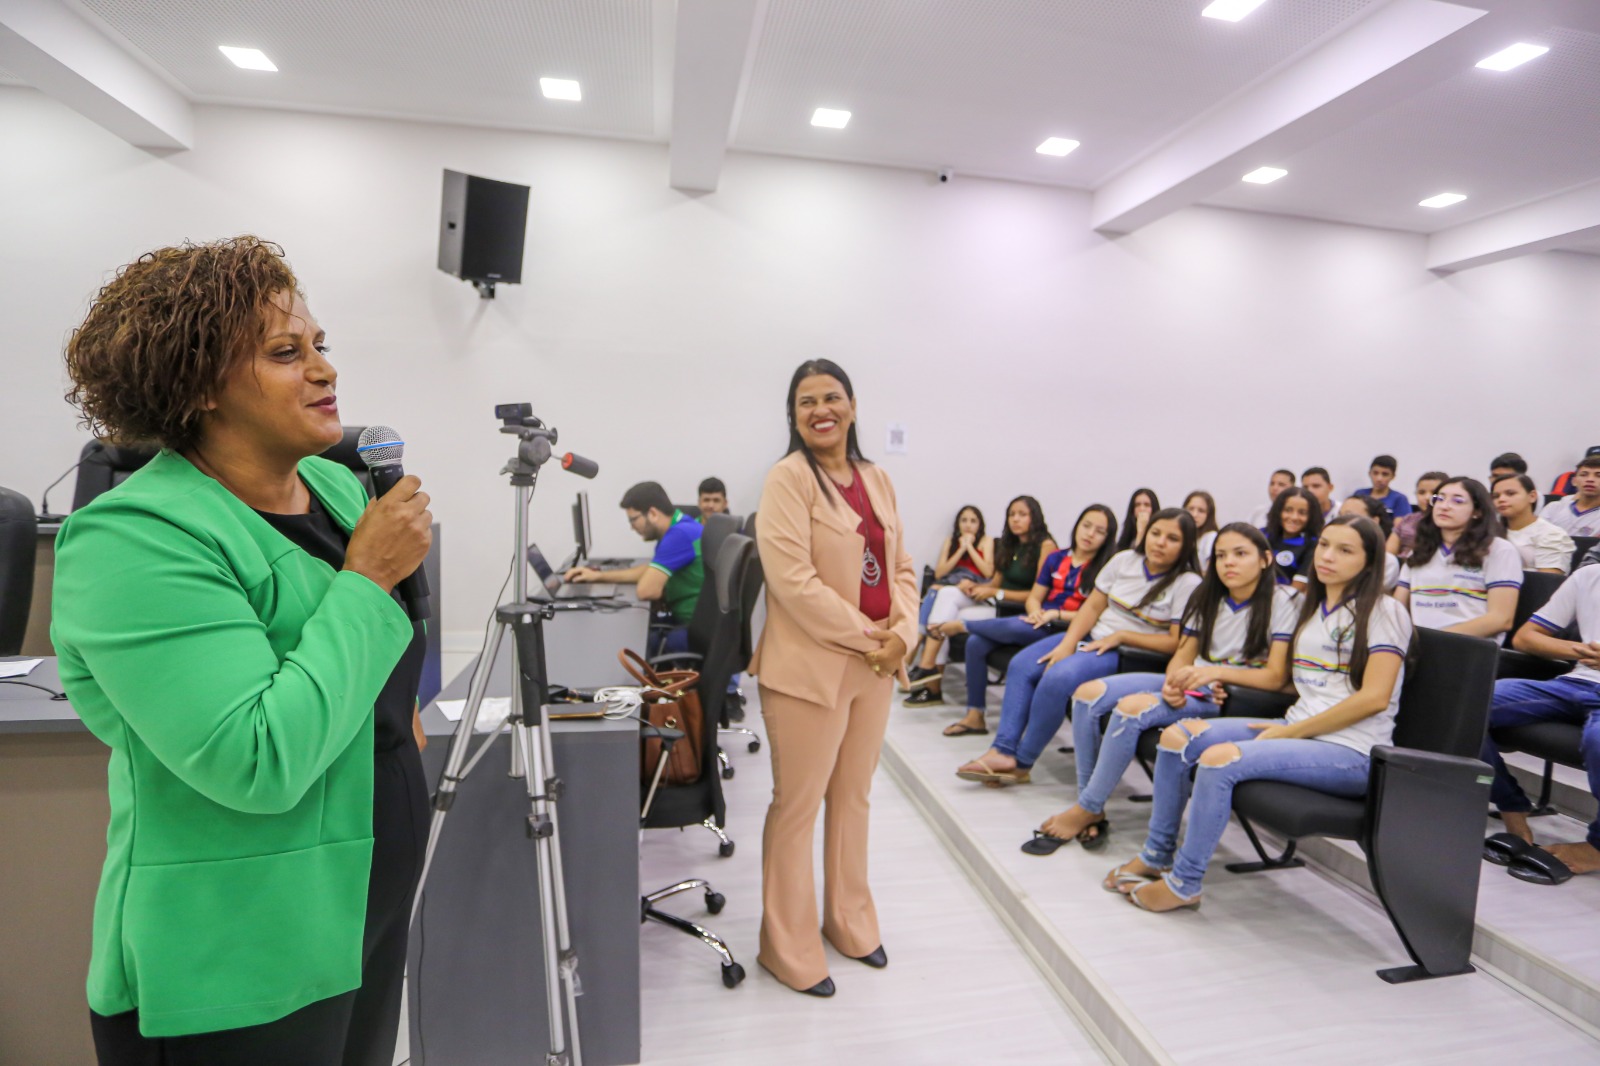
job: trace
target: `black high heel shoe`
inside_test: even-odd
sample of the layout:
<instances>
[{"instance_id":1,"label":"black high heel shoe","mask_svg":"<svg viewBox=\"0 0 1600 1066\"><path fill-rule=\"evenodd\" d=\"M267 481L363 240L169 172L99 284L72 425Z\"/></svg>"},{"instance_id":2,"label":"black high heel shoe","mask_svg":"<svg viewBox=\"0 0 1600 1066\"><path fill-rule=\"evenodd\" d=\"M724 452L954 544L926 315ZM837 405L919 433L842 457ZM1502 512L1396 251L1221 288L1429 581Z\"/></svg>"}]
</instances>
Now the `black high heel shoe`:
<instances>
[{"instance_id":1,"label":"black high heel shoe","mask_svg":"<svg viewBox=\"0 0 1600 1066\"><path fill-rule=\"evenodd\" d=\"M856 961L862 962L871 967L879 969L885 968L888 964L888 959L884 947L881 945L873 951L865 956L853 957Z\"/></svg>"},{"instance_id":2,"label":"black high heel shoe","mask_svg":"<svg viewBox=\"0 0 1600 1066\"><path fill-rule=\"evenodd\" d=\"M811 987L800 991L805 994L821 998L828 998L834 996L836 989L831 977L825 977L822 981Z\"/></svg>"}]
</instances>

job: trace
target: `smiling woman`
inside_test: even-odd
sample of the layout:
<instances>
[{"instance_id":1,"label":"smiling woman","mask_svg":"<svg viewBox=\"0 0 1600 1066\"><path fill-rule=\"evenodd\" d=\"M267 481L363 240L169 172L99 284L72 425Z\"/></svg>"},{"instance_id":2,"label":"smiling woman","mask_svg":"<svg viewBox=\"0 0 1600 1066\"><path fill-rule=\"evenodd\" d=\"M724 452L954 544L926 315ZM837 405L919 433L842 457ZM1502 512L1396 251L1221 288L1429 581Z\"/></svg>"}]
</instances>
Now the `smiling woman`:
<instances>
[{"instance_id":1,"label":"smiling woman","mask_svg":"<svg viewBox=\"0 0 1600 1066\"><path fill-rule=\"evenodd\" d=\"M833 362L814 359L797 368L788 391L789 454L767 475L756 536L766 584L767 621L750 668L757 677L772 756L774 786L763 838L763 912L759 963L795 990L824 997L834 995L818 925L812 862L814 827L822 801L827 800L824 936L843 954L877 968L887 965L867 878L868 798L887 723L892 681L916 633L916 581L889 477L863 457L856 437L856 400L847 374Z\"/></svg>"},{"instance_id":2,"label":"smiling woman","mask_svg":"<svg viewBox=\"0 0 1600 1066\"><path fill-rule=\"evenodd\" d=\"M327 347L280 249L252 237L156 250L117 272L67 345L70 398L93 429L114 440L159 443L162 453L125 482L69 516L58 537L52 632L64 687L86 726L110 747L108 848L96 908L87 1000L102 1066L154 1062L350 1066L393 1061L411 897L427 825L426 794L413 726L423 637L393 595L394 586L421 563L429 542L428 498L411 476L371 505L349 470L316 456L342 437Z\"/></svg>"}]
</instances>

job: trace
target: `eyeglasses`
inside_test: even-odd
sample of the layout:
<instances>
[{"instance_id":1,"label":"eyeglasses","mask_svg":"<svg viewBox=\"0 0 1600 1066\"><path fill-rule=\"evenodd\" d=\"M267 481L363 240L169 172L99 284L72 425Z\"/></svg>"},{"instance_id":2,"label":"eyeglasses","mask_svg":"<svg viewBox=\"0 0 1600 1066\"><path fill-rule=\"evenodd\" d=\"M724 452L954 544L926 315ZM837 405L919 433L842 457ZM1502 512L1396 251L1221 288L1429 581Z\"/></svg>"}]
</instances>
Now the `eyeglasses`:
<instances>
[{"instance_id":1,"label":"eyeglasses","mask_svg":"<svg viewBox=\"0 0 1600 1066\"><path fill-rule=\"evenodd\" d=\"M1435 494L1429 498L1432 504L1448 503L1461 506L1470 505L1472 502L1470 498L1462 496L1451 496L1447 497L1440 494Z\"/></svg>"}]
</instances>

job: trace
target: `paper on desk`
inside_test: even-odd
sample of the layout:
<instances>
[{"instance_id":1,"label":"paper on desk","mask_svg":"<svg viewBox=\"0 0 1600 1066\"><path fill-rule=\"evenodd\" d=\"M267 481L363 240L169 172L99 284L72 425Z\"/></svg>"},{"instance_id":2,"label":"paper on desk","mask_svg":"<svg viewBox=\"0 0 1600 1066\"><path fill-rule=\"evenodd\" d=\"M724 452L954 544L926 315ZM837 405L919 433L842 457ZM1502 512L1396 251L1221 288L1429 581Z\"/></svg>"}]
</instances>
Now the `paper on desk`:
<instances>
[{"instance_id":1,"label":"paper on desk","mask_svg":"<svg viewBox=\"0 0 1600 1066\"><path fill-rule=\"evenodd\" d=\"M25 677L43 661L37 658L5 662L0 662L0 678Z\"/></svg>"},{"instance_id":2,"label":"paper on desk","mask_svg":"<svg viewBox=\"0 0 1600 1066\"><path fill-rule=\"evenodd\" d=\"M482 734L497 732L505 722L510 713L511 697L490 697L483 700L474 732ZM439 700L436 704L441 713L451 722L459 722L464 714L466 704L466 700Z\"/></svg>"}]
</instances>

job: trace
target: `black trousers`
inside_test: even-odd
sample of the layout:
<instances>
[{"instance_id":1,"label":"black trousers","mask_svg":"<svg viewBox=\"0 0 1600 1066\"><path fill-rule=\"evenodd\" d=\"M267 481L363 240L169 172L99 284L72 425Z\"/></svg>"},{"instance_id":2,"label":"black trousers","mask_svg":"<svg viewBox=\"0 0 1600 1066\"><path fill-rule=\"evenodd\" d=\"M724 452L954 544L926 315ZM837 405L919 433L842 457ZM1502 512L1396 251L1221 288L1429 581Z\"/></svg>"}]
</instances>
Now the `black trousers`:
<instances>
[{"instance_id":1,"label":"black trousers","mask_svg":"<svg viewBox=\"0 0 1600 1066\"><path fill-rule=\"evenodd\" d=\"M259 1025L187 1036L151 1038L140 1035L137 1010L106 1017L91 1011L91 1027L100 1066L392 1066L401 1007L410 911L427 839L429 813L420 757L414 742L394 751L378 753L375 761L374 846L363 948L363 977L359 989L310 1004L282 1018Z\"/></svg>"}]
</instances>

